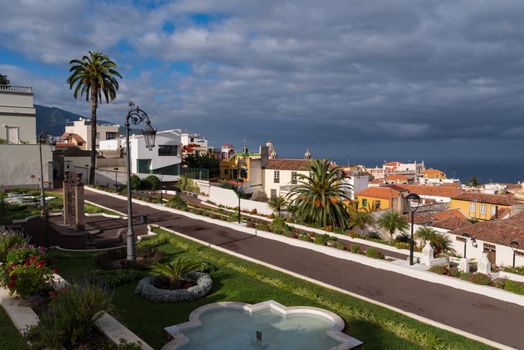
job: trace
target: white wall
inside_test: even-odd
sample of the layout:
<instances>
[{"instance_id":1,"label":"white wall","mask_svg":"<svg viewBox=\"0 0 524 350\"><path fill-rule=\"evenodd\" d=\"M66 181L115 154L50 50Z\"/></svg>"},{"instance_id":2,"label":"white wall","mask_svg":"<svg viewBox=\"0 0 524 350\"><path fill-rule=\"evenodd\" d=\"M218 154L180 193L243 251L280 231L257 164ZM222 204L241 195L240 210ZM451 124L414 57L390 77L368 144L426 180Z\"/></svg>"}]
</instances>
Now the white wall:
<instances>
[{"instance_id":1,"label":"white wall","mask_svg":"<svg viewBox=\"0 0 524 350\"><path fill-rule=\"evenodd\" d=\"M91 141L91 125L86 125L89 121L82 119L82 120L73 121L73 125L66 125L65 130L66 132L73 133L80 135L86 142L85 147L82 147L82 149L90 150L92 148ZM105 125L97 124L97 132L100 138L96 139L97 150L101 140L102 141L106 140L106 132L112 132L116 133L116 137L118 137L119 131L119 125Z\"/></svg>"},{"instance_id":2,"label":"white wall","mask_svg":"<svg viewBox=\"0 0 524 350\"><path fill-rule=\"evenodd\" d=\"M352 186L352 190L350 190L350 195L351 199L355 199L355 193L359 193L359 192L368 188L369 186L369 177L366 175L352 175L347 179L347 183L351 185Z\"/></svg>"},{"instance_id":3,"label":"white wall","mask_svg":"<svg viewBox=\"0 0 524 350\"><path fill-rule=\"evenodd\" d=\"M232 190L214 186L210 186L209 191L209 200L217 204L235 208L238 207L238 197L234 191ZM252 201L252 200L241 199L241 210L246 210L250 211L256 209L259 214L269 215L274 212L268 207L267 203L263 202Z\"/></svg>"},{"instance_id":4,"label":"white wall","mask_svg":"<svg viewBox=\"0 0 524 350\"><path fill-rule=\"evenodd\" d=\"M7 127L18 127L19 141L34 144L36 143L36 112L33 103L33 95L30 88L24 88L9 87L0 89L0 138L6 140L7 140Z\"/></svg>"},{"instance_id":5,"label":"white wall","mask_svg":"<svg viewBox=\"0 0 524 350\"><path fill-rule=\"evenodd\" d=\"M0 146L0 186L38 187L40 182L40 169L39 146L35 144L29 145L19 144L21 145L13 145L5 144ZM42 155L44 178L44 182L51 182L52 188L52 148L48 145L42 145Z\"/></svg>"},{"instance_id":6,"label":"white wall","mask_svg":"<svg viewBox=\"0 0 524 350\"><path fill-rule=\"evenodd\" d=\"M271 190L275 188L277 197L281 195L280 187L285 186L292 185L291 183L292 177L292 173L295 172L298 174L309 175L309 171L289 170L263 169L263 186L265 194L266 194L267 198L271 198ZM279 183L274 183L274 172L279 170L280 174L280 179Z\"/></svg>"}]
</instances>

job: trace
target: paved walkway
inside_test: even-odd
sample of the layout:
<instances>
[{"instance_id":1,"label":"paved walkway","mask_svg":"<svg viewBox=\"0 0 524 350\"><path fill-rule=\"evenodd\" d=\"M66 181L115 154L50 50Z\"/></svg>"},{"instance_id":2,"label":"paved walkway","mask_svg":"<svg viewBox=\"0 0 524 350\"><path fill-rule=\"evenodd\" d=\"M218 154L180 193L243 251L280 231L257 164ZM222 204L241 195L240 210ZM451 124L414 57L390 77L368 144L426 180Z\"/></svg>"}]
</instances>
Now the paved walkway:
<instances>
[{"instance_id":1,"label":"paved walkway","mask_svg":"<svg viewBox=\"0 0 524 350\"><path fill-rule=\"evenodd\" d=\"M140 205L134 204L134 215L145 214L156 216L155 223L224 248L280 267L294 272L341 288L427 318L515 348L524 349L524 307L476 294L382 270L275 241L254 236L217 225ZM90 191L86 189L86 199L121 212L127 212L126 201Z\"/></svg>"}]
</instances>

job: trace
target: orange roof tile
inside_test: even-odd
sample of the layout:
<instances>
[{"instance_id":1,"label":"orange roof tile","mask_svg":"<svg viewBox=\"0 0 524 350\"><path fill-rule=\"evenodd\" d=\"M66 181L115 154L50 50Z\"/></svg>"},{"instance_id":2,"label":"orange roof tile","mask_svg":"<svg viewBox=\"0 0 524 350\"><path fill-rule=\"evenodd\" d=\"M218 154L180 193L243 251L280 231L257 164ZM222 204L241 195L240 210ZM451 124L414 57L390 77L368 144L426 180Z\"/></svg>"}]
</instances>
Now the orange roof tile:
<instances>
[{"instance_id":1,"label":"orange roof tile","mask_svg":"<svg viewBox=\"0 0 524 350\"><path fill-rule=\"evenodd\" d=\"M312 160L296 159L269 159L265 169L284 170L308 170Z\"/></svg>"},{"instance_id":2,"label":"orange roof tile","mask_svg":"<svg viewBox=\"0 0 524 350\"><path fill-rule=\"evenodd\" d=\"M429 169L425 169L423 173L426 174L444 174L444 172L440 170L431 168L427 168Z\"/></svg>"},{"instance_id":3,"label":"orange roof tile","mask_svg":"<svg viewBox=\"0 0 524 350\"><path fill-rule=\"evenodd\" d=\"M396 174L392 174L394 175L390 175L386 176L386 180L389 181L409 181L410 178L408 176L404 175Z\"/></svg>"},{"instance_id":4,"label":"orange roof tile","mask_svg":"<svg viewBox=\"0 0 524 350\"><path fill-rule=\"evenodd\" d=\"M357 197L365 197L376 198L387 199L392 200L390 199L398 198L402 196L401 192L398 191L390 187L370 187L356 194Z\"/></svg>"},{"instance_id":5,"label":"orange roof tile","mask_svg":"<svg viewBox=\"0 0 524 350\"><path fill-rule=\"evenodd\" d=\"M463 192L461 190L455 187L442 186L422 185L396 185L399 187L422 196L446 197L451 198L459 195Z\"/></svg>"},{"instance_id":6,"label":"orange roof tile","mask_svg":"<svg viewBox=\"0 0 524 350\"><path fill-rule=\"evenodd\" d=\"M516 240L519 242L524 242L524 215L521 213L507 219L499 220L484 221L477 223L464 226L451 232L452 234L461 235L465 232L469 233L473 237L480 240L492 243L509 246L512 240Z\"/></svg>"},{"instance_id":7,"label":"orange roof tile","mask_svg":"<svg viewBox=\"0 0 524 350\"><path fill-rule=\"evenodd\" d=\"M473 192L464 192L451 198L453 199L459 200L484 203L509 206L520 203L511 195L504 195L488 194Z\"/></svg>"}]
</instances>

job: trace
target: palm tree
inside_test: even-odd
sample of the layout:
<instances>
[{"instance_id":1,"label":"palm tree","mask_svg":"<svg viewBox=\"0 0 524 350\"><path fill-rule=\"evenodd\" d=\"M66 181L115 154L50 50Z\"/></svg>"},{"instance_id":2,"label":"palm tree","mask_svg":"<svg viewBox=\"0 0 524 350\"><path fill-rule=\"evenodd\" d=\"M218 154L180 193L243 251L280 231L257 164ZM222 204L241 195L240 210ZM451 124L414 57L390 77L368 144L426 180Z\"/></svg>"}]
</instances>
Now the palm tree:
<instances>
[{"instance_id":1,"label":"palm tree","mask_svg":"<svg viewBox=\"0 0 524 350\"><path fill-rule=\"evenodd\" d=\"M437 233L433 228L429 227L420 227L415 233L415 237L420 240L421 240L421 247L425 246L425 241L430 241L430 243L432 239Z\"/></svg>"},{"instance_id":2,"label":"palm tree","mask_svg":"<svg viewBox=\"0 0 524 350\"><path fill-rule=\"evenodd\" d=\"M279 217L282 209L286 206L287 202L286 198L282 196L278 196L278 197L271 198L268 202L268 204L269 208L273 210Z\"/></svg>"},{"instance_id":3,"label":"palm tree","mask_svg":"<svg viewBox=\"0 0 524 350\"><path fill-rule=\"evenodd\" d=\"M70 90L74 88L74 98L76 99L85 95L86 101L90 101L91 107L91 154L89 180L89 184L93 184L94 180L96 154L97 114L98 105L102 100L103 93L107 104L116 98L116 93L119 87L116 77L122 78L121 74L116 70L116 64L101 52L95 52L89 51L89 54L85 56L80 61L75 59L70 61L71 66L69 70L72 74L68 77L67 82L70 86Z\"/></svg>"},{"instance_id":4,"label":"palm tree","mask_svg":"<svg viewBox=\"0 0 524 350\"><path fill-rule=\"evenodd\" d=\"M365 226L375 225L375 218L372 214L372 210L368 208L364 208L363 210L359 210L355 207L351 206L350 209L350 218L349 225L351 228L355 227L359 228L360 234L362 236Z\"/></svg>"},{"instance_id":5,"label":"palm tree","mask_svg":"<svg viewBox=\"0 0 524 350\"><path fill-rule=\"evenodd\" d=\"M306 223L317 224L324 226L347 227L349 222L349 214L344 202L349 202L351 185L344 181L347 177L338 167L334 166L330 160L315 160L311 162L309 169L309 175L298 174L297 179L298 184L291 189L286 198L290 201L290 205L297 207L296 215L298 219Z\"/></svg>"},{"instance_id":6,"label":"palm tree","mask_svg":"<svg viewBox=\"0 0 524 350\"><path fill-rule=\"evenodd\" d=\"M405 217L404 217L398 212L394 210L390 210L380 217L377 222L380 227L389 231L390 237L390 242L392 242L394 233L398 230L402 232L406 231L410 227Z\"/></svg>"},{"instance_id":7,"label":"palm tree","mask_svg":"<svg viewBox=\"0 0 524 350\"><path fill-rule=\"evenodd\" d=\"M153 272L161 276L168 278L170 285L170 289L176 289L180 288L180 284L182 277L188 273L196 270L201 264L198 262L189 258L181 257L167 263L162 263L158 264L154 267Z\"/></svg>"},{"instance_id":8,"label":"palm tree","mask_svg":"<svg viewBox=\"0 0 524 350\"><path fill-rule=\"evenodd\" d=\"M438 232L432 228L428 227L420 227L415 234L416 238L421 239L421 247L425 246L425 241L429 241L435 250L435 255L438 255L442 253L452 252L454 250L452 247L452 243L448 235L442 234Z\"/></svg>"},{"instance_id":9,"label":"palm tree","mask_svg":"<svg viewBox=\"0 0 524 350\"><path fill-rule=\"evenodd\" d=\"M9 79L8 79L7 75L1 74L0 75L0 85L8 86L10 83Z\"/></svg>"}]
</instances>

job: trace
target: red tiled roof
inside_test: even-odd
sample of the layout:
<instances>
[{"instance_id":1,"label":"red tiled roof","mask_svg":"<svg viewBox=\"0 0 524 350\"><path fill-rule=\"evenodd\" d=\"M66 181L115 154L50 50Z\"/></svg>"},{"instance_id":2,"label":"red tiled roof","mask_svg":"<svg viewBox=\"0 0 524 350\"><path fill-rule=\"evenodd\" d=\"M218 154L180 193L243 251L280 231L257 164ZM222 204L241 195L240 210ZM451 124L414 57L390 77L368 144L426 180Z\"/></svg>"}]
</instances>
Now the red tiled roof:
<instances>
[{"instance_id":1,"label":"red tiled roof","mask_svg":"<svg viewBox=\"0 0 524 350\"><path fill-rule=\"evenodd\" d=\"M475 224L470 224L450 232L456 235L461 235L465 232L469 233L473 237L480 240L496 244L499 244L509 246L512 240L516 240L520 242L524 242L524 217L522 213L506 219L500 220L483 221Z\"/></svg>"},{"instance_id":2,"label":"red tiled roof","mask_svg":"<svg viewBox=\"0 0 524 350\"><path fill-rule=\"evenodd\" d=\"M451 198L459 195L463 192L461 190L455 187L440 186L424 185L397 185L404 189L422 196L446 197Z\"/></svg>"},{"instance_id":3,"label":"red tiled roof","mask_svg":"<svg viewBox=\"0 0 524 350\"><path fill-rule=\"evenodd\" d=\"M356 194L357 197L365 197L376 198L387 199L392 200L390 199L402 197L402 193L396 190L391 187L370 187Z\"/></svg>"},{"instance_id":4,"label":"red tiled roof","mask_svg":"<svg viewBox=\"0 0 524 350\"><path fill-rule=\"evenodd\" d=\"M81 136L75 133L72 133L66 132L59 138L63 140L68 140L73 139L78 143L84 143L85 141Z\"/></svg>"},{"instance_id":5,"label":"red tiled roof","mask_svg":"<svg viewBox=\"0 0 524 350\"><path fill-rule=\"evenodd\" d=\"M498 212L491 217L491 220L498 219L504 219L511 213L511 209L509 208L502 208L498 209Z\"/></svg>"},{"instance_id":6,"label":"red tiled roof","mask_svg":"<svg viewBox=\"0 0 524 350\"><path fill-rule=\"evenodd\" d=\"M399 162L393 161L392 161L385 163L384 166L398 166Z\"/></svg>"},{"instance_id":7,"label":"red tiled roof","mask_svg":"<svg viewBox=\"0 0 524 350\"><path fill-rule=\"evenodd\" d=\"M502 195L488 194L473 192L464 192L460 194L453 197L451 199L459 200L484 203L510 206L519 203L512 195Z\"/></svg>"},{"instance_id":8,"label":"red tiled roof","mask_svg":"<svg viewBox=\"0 0 524 350\"><path fill-rule=\"evenodd\" d=\"M469 224L469 222L465 216L457 209L453 209L434 213L423 213L415 215L414 218L415 223L421 225L430 225L436 227L443 228L449 230L454 230L465 226Z\"/></svg>"},{"instance_id":9,"label":"red tiled roof","mask_svg":"<svg viewBox=\"0 0 524 350\"><path fill-rule=\"evenodd\" d=\"M264 169L287 170L308 170L312 160L296 159L270 159Z\"/></svg>"},{"instance_id":10,"label":"red tiled roof","mask_svg":"<svg viewBox=\"0 0 524 350\"><path fill-rule=\"evenodd\" d=\"M444 174L444 172L440 170L431 168L427 168L429 169L425 169L423 173L426 174Z\"/></svg>"},{"instance_id":11,"label":"red tiled roof","mask_svg":"<svg viewBox=\"0 0 524 350\"><path fill-rule=\"evenodd\" d=\"M390 175L386 176L386 180L389 181L408 181L410 179L409 177L405 175L393 174L394 175Z\"/></svg>"}]
</instances>

